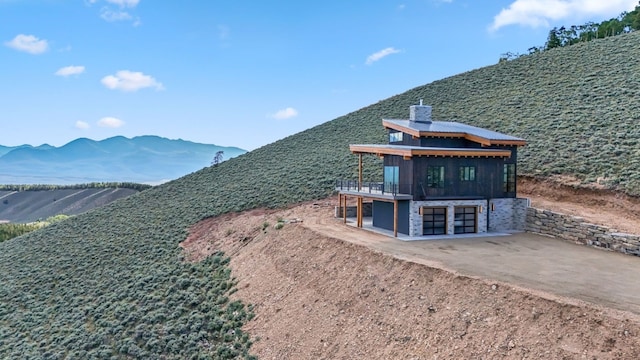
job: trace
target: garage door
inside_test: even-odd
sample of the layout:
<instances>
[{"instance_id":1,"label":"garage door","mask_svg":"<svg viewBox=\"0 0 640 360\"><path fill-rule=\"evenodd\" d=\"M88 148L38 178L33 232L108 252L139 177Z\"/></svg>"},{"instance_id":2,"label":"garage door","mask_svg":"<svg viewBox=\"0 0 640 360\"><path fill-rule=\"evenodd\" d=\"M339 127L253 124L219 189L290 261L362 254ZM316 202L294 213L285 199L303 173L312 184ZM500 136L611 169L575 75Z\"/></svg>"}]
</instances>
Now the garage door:
<instances>
[{"instance_id":1,"label":"garage door","mask_svg":"<svg viewBox=\"0 0 640 360\"><path fill-rule=\"evenodd\" d=\"M423 210L423 235L439 235L446 234L447 224L447 207L424 207Z\"/></svg>"},{"instance_id":2,"label":"garage door","mask_svg":"<svg viewBox=\"0 0 640 360\"><path fill-rule=\"evenodd\" d=\"M454 234L471 233L477 233L477 207L473 206L474 207L455 207L454 220Z\"/></svg>"}]
</instances>

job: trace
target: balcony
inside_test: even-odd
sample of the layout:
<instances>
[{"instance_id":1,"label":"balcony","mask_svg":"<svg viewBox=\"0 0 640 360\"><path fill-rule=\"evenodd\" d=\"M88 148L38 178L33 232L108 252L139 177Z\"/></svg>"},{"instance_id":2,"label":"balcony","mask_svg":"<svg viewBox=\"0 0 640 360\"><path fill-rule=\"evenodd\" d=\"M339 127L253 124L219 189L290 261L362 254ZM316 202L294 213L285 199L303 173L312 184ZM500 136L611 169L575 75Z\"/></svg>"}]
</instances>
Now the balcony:
<instances>
[{"instance_id":1,"label":"balcony","mask_svg":"<svg viewBox=\"0 0 640 360\"><path fill-rule=\"evenodd\" d=\"M356 180L336 180L335 190L343 194L356 195L375 198L406 200L410 200L414 197L411 194L411 184L402 184L378 182L360 182Z\"/></svg>"}]
</instances>

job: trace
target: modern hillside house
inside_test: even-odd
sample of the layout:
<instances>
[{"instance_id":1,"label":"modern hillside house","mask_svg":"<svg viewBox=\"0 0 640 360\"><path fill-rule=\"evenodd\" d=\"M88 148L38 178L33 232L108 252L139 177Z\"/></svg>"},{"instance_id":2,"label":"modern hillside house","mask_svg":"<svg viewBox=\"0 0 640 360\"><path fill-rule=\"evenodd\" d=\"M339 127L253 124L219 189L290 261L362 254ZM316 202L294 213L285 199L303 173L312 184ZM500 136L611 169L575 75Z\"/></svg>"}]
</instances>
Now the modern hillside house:
<instances>
[{"instance_id":1,"label":"modern hillside house","mask_svg":"<svg viewBox=\"0 0 640 360\"><path fill-rule=\"evenodd\" d=\"M347 199L357 199L356 222L358 227L362 227L364 214L371 215L373 227L393 231L396 237L400 233L412 236L445 235L523 230L528 200L516 198L517 149L527 143L523 139L489 130L451 121L431 121L431 106L422 105L422 100L419 105L410 106L410 119L383 119L382 124L388 131L389 144L364 144L350 145L351 152L359 156L358 169L359 179L354 181L338 181L336 187L340 194L340 203L345 222L347 218ZM382 182L363 182L362 155L372 154L382 158L384 166L381 173Z\"/></svg>"}]
</instances>

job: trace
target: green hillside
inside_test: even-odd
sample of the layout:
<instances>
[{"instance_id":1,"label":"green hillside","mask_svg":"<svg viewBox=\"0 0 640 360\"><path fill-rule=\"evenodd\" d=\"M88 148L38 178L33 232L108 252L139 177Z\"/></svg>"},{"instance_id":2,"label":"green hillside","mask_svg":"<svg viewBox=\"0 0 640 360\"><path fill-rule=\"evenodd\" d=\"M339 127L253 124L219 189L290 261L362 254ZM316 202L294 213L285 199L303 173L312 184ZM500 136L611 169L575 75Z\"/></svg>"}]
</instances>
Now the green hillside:
<instances>
[{"instance_id":1,"label":"green hillside","mask_svg":"<svg viewBox=\"0 0 640 360\"><path fill-rule=\"evenodd\" d=\"M381 117L408 117L408 106L421 99L434 106L434 118L454 119L524 137L531 143L521 153L521 172L532 175L572 174L590 183L601 177L630 194L640 195L638 128L640 84L639 33L610 38L546 52L470 72L419 87L220 164L30 234L0 244L0 358L86 359L91 358L230 358L247 356L250 339L238 329L251 315L245 305L227 300L234 283L223 257L216 256L196 264L183 262L178 243L186 238L188 227L205 217L262 206L275 207L330 195L335 178L355 177L357 158L348 152L348 143L385 142ZM377 159L367 157L367 178L373 178Z\"/></svg>"}]
</instances>

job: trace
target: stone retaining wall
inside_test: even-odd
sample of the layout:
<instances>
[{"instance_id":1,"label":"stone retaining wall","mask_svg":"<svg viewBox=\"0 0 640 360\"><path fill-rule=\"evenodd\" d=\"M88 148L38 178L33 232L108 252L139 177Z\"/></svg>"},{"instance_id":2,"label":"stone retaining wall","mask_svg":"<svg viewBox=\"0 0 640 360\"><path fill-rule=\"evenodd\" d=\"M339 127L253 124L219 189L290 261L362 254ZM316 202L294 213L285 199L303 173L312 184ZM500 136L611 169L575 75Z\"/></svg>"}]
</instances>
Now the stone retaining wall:
<instances>
[{"instance_id":1,"label":"stone retaining wall","mask_svg":"<svg viewBox=\"0 0 640 360\"><path fill-rule=\"evenodd\" d=\"M555 237L571 241L577 243L596 247L633 255L640 256L640 236L632 234L620 233L613 229L603 226L585 222L583 218L530 207L527 211L527 220L526 231Z\"/></svg>"},{"instance_id":2,"label":"stone retaining wall","mask_svg":"<svg viewBox=\"0 0 640 360\"><path fill-rule=\"evenodd\" d=\"M371 217L372 215L372 203L370 202L365 202L367 203L363 203L363 217ZM357 215L357 206L347 206L346 211L347 209L347 217L349 218L358 216ZM334 216L337 218L342 218L343 216L343 211L342 213L343 208L340 206L335 206L334 209Z\"/></svg>"}]
</instances>

